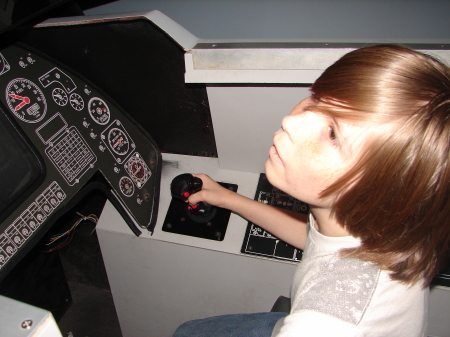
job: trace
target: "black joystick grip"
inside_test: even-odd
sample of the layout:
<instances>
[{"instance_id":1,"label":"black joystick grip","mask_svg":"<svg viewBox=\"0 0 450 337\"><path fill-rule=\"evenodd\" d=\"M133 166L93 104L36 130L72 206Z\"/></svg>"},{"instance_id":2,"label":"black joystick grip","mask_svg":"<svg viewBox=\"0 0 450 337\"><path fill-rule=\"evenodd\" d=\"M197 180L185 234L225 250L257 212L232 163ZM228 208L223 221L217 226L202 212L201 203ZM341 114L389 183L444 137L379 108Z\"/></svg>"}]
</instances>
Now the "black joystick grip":
<instances>
[{"instance_id":1,"label":"black joystick grip","mask_svg":"<svg viewBox=\"0 0 450 337\"><path fill-rule=\"evenodd\" d=\"M173 197L181 199L186 202L189 196L201 190L203 185L202 181L201 179L190 174L186 173L187 174L181 174L174 178L171 184L171 193Z\"/></svg>"},{"instance_id":2,"label":"black joystick grip","mask_svg":"<svg viewBox=\"0 0 450 337\"><path fill-rule=\"evenodd\" d=\"M181 174L174 178L171 184L171 193L173 197L186 201L188 200L189 196L201 190L203 185L203 183L201 179L190 174ZM213 206L204 202L200 202L195 205L188 205L187 209L190 213L193 220L198 222L209 221L215 215L216 211L216 207Z\"/></svg>"}]
</instances>

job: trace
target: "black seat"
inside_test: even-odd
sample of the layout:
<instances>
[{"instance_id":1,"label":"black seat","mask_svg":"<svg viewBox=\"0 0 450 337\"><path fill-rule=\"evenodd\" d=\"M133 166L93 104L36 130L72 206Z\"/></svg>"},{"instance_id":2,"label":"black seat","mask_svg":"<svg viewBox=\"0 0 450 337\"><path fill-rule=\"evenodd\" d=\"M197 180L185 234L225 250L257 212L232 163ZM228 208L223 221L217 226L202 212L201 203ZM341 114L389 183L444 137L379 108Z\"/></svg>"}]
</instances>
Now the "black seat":
<instances>
[{"instance_id":1,"label":"black seat","mask_svg":"<svg viewBox=\"0 0 450 337\"><path fill-rule=\"evenodd\" d=\"M274 304L271 310L271 312L282 312L289 313L291 308L291 303L290 298L283 296L279 296L275 303Z\"/></svg>"}]
</instances>

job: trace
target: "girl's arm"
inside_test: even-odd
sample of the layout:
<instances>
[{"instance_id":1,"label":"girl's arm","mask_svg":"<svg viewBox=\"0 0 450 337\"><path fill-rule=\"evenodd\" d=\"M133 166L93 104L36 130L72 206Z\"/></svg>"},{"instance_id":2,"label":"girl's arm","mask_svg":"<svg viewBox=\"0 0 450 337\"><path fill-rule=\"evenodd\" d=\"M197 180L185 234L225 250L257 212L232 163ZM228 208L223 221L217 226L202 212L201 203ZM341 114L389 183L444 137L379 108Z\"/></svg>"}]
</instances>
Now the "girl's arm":
<instances>
[{"instance_id":1,"label":"girl's arm","mask_svg":"<svg viewBox=\"0 0 450 337\"><path fill-rule=\"evenodd\" d=\"M223 208L228 209L238 214L249 221L263 228L278 238L295 247L304 250L307 234L306 224L307 220L307 215L274 207L248 198L238 194L223 187L206 175L202 174L193 174L204 182L202 190L191 195L188 200L190 204L196 204L201 201Z\"/></svg>"}]
</instances>

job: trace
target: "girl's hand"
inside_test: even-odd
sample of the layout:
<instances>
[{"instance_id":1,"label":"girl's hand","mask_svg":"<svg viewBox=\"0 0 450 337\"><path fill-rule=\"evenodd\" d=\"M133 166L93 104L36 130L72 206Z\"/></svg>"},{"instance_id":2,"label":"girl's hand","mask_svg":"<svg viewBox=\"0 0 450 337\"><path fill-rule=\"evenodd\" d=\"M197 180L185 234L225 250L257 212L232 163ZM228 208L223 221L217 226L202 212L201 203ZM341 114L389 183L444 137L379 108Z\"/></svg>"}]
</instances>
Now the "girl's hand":
<instances>
[{"instance_id":1,"label":"girl's hand","mask_svg":"<svg viewBox=\"0 0 450 337\"><path fill-rule=\"evenodd\" d=\"M246 219L260 226L280 239L300 249L304 249L307 235L306 215L274 207L270 205L262 203L238 194L223 187L208 176L204 174L193 174L193 176L200 178L203 184L202 189L188 197L188 202L193 205L202 201L215 206L228 209Z\"/></svg>"},{"instance_id":2,"label":"girl's hand","mask_svg":"<svg viewBox=\"0 0 450 337\"><path fill-rule=\"evenodd\" d=\"M196 204L202 201L212 205L224 208L228 208L229 200L237 195L236 193L229 190L225 188L212 179L208 175L202 174L192 174L192 175L201 179L203 184L202 190L189 196L188 201L191 205Z\"/></svg>"}]
</instances>

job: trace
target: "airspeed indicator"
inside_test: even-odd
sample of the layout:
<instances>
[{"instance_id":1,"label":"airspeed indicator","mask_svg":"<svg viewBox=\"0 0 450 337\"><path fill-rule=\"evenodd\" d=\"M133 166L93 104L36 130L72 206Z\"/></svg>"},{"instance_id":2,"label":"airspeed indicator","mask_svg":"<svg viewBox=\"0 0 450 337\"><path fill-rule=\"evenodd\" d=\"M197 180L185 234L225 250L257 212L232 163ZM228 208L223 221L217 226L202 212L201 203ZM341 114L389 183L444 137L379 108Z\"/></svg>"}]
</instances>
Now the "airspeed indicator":
<instances>
[{"instance_id":1,"label":"airspeed indicator","mask_svg":"<svg viewBox=\"0 0 450 337\"><path fill-rule=\"evenodd\" d=\"M18 78L9 82L9 83L6 89L6 99L8 106L15 116L21 120L28 123L36 123L43 119L47 110L47 105L45 97L43 93L35 83L27 79L22 78Z\"/></svg>"}]
</instances>

